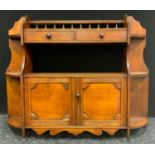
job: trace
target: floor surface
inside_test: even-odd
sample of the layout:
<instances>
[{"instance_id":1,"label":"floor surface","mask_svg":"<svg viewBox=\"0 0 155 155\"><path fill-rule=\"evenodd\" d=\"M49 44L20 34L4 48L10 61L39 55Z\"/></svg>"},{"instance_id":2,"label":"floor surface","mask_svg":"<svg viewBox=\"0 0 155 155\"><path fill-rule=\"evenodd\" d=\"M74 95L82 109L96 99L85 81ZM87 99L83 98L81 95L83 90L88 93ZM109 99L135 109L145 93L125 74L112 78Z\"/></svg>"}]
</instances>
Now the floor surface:
<instances>
[{"instance_id":1,"label":"floor surface","mask_svg":"<svg viewBox=\"0 0 155 155\"><path fill-rule=\"evenodd\" d=\"M155 118L149 118L149 122L148 126L144 128L138 129L132 131L130 140L129 142L126 138L126 130L121 130L117 132L115 136L110 136L105 133L104 133L100 136L95 136L89 133L85 132L79 136L75 137L70 134L66 132L61 133L56 136L49 136L48 132L40 136L36 135L32 130L28 130L26 138L22 138L21 134L21 130L12 128L9 127L6 122L7 116L1 114L0 117L0 143L3 144L51 144L99 144L119 144L136 143L140 144L142 143L146 144L147 143L155 143Z\"/></svg>"}]
</instances>

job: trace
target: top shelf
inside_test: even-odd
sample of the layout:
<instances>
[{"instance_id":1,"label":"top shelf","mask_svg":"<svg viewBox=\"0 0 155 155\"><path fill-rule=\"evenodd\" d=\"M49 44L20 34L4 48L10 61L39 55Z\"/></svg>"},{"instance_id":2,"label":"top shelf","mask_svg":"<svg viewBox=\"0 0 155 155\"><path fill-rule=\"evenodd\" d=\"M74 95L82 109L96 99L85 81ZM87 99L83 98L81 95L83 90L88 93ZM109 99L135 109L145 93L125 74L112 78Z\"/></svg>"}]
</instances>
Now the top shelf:
<instances>
[{"instance_id":1,"label":"top shelf","mask_svg":"<svg viewBox=\"0 0 155 155\"><path fill-rule=\"evenodd\" d=\"M146 37L146 32L145 28L142 27L139 22L135 20L132 16L125 16L123 20L32 20L28 17L26 16L20 18L9 31L9 38L13 39L17 39L21 41L21 45L23 45L27 43L126 43L130 44L131 37L132 38L141 39L145 39Z\"/></svg>"},{"instance_id":2,"label":"top shelf","mask_svg":"<svg viewBox=\"0 0 155 155\"><path fill-rule=\"evenodd\" d=\"M74 24L75 23L82 24L82 23L86 24L97 23L97 24L102 23L126 23L126 20L30 20L29 23L32 24L38 24L36 23L41 24L56 23L64 24L62 23L66 24L69 23Z\"/></svg>"}]
</instances>

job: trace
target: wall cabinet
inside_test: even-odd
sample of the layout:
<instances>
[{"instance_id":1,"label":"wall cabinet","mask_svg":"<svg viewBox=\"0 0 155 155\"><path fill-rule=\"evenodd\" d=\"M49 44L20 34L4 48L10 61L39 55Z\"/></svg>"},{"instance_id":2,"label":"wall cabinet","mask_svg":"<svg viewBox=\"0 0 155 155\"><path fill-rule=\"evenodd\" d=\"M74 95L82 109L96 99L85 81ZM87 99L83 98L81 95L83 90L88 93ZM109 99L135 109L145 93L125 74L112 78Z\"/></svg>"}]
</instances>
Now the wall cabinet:
<instances>
[{"instance_id":1,"label":"wall cabinet","mask_svg":"<svg viewBox=\"0 0 155 155\"><path fill-rule=\"evenodd\" d=\"M101 135L103 131L113 136L119 129L127 129L127 135L129 138L131 129L139 128L145 126L147 123L148 99L148 81L149 71L143 59L143 54L146 42L146 31L132 16L127 16L122 20L98 20L78 21L80 20L69 21L65 20L61 21L57 20L41 21L32 20L28 17L21 17L9 31L9 45L12 56L11 60L6 72L8 103L8 124L14 127L23 129L21 130L24 137L26 129L31 129L40 135L47 131L53 136L61 132L66 131L74 135L87 131L96 135Z\"/></svg>"}]
</instances>

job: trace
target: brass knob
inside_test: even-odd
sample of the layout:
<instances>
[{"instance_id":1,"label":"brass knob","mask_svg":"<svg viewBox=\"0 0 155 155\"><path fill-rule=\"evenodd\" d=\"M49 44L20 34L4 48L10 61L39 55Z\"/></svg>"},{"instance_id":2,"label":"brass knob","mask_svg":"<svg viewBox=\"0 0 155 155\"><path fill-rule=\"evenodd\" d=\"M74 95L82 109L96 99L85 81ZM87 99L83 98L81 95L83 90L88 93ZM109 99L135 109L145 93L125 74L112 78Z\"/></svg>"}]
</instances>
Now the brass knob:
<instances>
[{"instance_id":1,"label":"brass knob","mask_svg":"<svg viewBox=\"0 0 155 155\"><path fill-rule=\"evenodd\" d=\"M99 35L100 38L103 38L104 36L103 32L102 34L101 32Z\"/></svg>"},{"instance_id":2,"label":"brass knob","mask_svg":"<svg viewBox=\"0 0 155 155\"><path fill-rule=\"evenodd\" d=\"M47 39L50 39L52 37L50 33L47 33L46 35Z\"/></svg>"}]
</instances>

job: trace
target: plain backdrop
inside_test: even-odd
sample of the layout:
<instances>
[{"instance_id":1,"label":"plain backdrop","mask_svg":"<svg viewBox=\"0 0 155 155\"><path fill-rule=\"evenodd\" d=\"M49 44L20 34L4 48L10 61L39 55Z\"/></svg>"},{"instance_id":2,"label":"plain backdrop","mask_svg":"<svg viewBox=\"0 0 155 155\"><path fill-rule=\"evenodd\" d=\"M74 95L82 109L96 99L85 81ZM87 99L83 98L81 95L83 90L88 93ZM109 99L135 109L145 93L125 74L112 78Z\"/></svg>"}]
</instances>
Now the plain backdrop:
<instances>
[{"instance_id":1,"label":"plain backdrop","mask_svg":"<svg viewBox=\"0 0 155 155\"><path fill-rule=\"evenodd\" d=\"M155 76L154 72L155 64L155 11L110 11L57 11L25 11L21 10L23 11L0 11L0 113L6 113L7 111L7 99L6 94L5 75L5 71L9 63L10 59L10 51L8 47L8 30L13 26L14 22L20 18L22 16L27 15L34 19L42 20L43 19L51 20L58 19L63 19L61 20L69 19L73 20L80 19L86 20L89 19L93 20L98 19L122 19L125 14L133 16L138 20L141 22L142 26L144 26L147 30L147 46L146 46L144 55L145 61L150 71L150 75L149 94L149 116L155 116L155 102L154 104L155 96Z\"/></svg>"}]
</instances>

